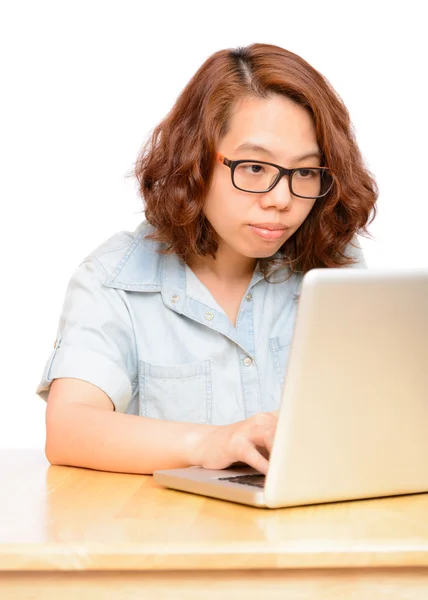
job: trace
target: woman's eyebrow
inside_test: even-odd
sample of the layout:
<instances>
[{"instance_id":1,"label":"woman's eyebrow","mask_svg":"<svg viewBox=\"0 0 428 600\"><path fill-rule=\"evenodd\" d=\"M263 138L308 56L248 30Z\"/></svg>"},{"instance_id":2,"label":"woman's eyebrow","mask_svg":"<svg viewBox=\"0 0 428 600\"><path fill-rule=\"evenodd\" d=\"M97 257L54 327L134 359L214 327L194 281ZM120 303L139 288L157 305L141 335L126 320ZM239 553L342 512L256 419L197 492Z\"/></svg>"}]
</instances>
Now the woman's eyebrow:
<instances>
[{"instance_id":1,"label":"woman's eyebrow","mask_svg":"<svg viewBox=\"0 0 428 600\"><path fill-rule=\"evenodd\" d=\"M266 148L262 146L255 144L248 143L246 142L237 147L235 151L244 150L251 151L260 153L264 153L273 158L275 157L272 152ZM315 149L303 154L295 157L290 160L293 162L298 162L310 158L315 158L320 159L320 152Z\"/></svg>"}]
</instances>

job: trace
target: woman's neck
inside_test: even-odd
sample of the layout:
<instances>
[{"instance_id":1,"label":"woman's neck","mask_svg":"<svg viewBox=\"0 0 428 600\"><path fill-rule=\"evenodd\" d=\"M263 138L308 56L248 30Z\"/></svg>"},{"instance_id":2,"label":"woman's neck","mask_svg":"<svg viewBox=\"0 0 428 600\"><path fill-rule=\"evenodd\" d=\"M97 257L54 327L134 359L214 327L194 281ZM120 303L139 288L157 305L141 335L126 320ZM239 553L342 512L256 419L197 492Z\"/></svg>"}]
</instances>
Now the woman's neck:
<instances>
[{"instance_id":1,"label":"woman's neck","mask_svg":"<svg viewBox=\"0 0 428 600\"><path fill-rule=\"evenodd\" d=\"M196 257L189 263L189 267L197 274L204 274L213 278L224 284L233 284L240 281L250 280L254 272L257 262L257 258L246 257L238 254L229 248L225 248L220 243L214 259L212 256L200 257Z\"/></svg>"}]
</instances>

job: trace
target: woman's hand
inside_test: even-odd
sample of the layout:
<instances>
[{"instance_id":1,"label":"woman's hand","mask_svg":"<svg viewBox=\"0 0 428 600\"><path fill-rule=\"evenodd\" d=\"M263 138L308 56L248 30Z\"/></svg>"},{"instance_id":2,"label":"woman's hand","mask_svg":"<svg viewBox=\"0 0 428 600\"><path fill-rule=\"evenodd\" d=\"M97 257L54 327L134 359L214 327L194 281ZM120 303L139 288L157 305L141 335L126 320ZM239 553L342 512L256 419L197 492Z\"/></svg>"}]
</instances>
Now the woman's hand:
<instances>
[{"instance_id":1,"label":"woman's hand","mask_svg":"<svg viewBox=\"0 0 428 600\"><path fill-rule=\"evenodd\" d=\"M189 461L192 465L210 469L224 469L236 462L242 462L247 464L263 474L267 473L269 463L267 457L271 452L279 411L259 413L245 420L229 425L215 427L201 436L197 435L192 437L189 441Z\"/></svg>"}]
</instances>

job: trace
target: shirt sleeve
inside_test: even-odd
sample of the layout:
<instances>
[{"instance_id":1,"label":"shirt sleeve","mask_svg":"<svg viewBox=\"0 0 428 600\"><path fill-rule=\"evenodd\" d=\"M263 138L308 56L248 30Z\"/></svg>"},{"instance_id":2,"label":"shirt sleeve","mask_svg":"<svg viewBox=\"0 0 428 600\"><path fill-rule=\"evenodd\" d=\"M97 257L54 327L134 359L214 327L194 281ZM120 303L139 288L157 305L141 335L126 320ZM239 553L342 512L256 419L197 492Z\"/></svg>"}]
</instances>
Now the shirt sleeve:
<instances>
[{"instance_id":1,"label":"shirt sleeve","mask_svg":"<svg viewBox=\"0 0 428 600\"><path fill-rule=\"evenodd\" d=\"M353 258L356 262L348 266L348 268L368 268L362 249L357 236L355 235L350 243L347 247L345 253L347 257Z\"/></svg>"},{"instance_id":2,"label":"shirt sleeve","mask_svg":"<svg viewBox=\"0 0 428 600\"><path fill-rule=\"evenodd\" d=\"M124 291L104 286L102 282L104 270L95 257L83 262L72 275L66 293L54 349L45 366L41 380L36 390L37 394L46 401L52 380L59 378L75 378L90 382L105 392L113 402L116 411L125 412L132 398L132 384L137 372L137 364L134 333Z\"/></svg>"}]
</instances>

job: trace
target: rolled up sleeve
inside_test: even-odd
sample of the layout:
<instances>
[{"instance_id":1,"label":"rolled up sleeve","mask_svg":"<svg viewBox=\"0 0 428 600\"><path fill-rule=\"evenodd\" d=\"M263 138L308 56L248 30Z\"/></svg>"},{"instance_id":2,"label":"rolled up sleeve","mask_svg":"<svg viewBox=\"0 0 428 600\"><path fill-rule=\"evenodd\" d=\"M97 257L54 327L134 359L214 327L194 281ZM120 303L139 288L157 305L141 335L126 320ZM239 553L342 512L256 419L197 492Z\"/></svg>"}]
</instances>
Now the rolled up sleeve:
<instances>
[{"instance_id":1,"label":"rolled up sleeve","mask_svg":"<svg viewBox=\"0 0 428 600\"><path fill-rule=\"evenodd\" d=\"M137 371L137 361L135 347L135 338L131 320L127 305L125 292L103 285L104 270L95 257L82 263L73 274L67 288L54 349L45 366L41 380L36 390L37 394L46 401L52 381L58 378L74 378L88 381L105 392L113 402L116 411L125 412L132 398L132 383L135 379Z\"/></svg>"}]
</instances>

